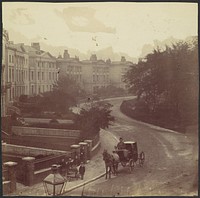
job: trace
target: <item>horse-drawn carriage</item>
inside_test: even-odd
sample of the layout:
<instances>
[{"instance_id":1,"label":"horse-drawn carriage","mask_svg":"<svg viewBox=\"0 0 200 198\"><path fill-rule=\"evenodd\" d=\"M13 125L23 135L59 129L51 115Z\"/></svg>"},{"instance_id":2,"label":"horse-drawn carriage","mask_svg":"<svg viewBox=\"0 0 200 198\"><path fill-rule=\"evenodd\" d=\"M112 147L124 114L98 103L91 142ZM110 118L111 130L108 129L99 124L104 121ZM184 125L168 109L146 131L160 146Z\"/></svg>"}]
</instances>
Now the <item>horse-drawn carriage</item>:
<instances>
[{"instance_id":1,"label":"horse-drawn carriage","mask_svg":"<svg viewBox=\"0 0 200 198\"><path fill-rule=\"evenodd\" d=\"M130 171L132 171L134 168L135 163L137 163L138 162L140 166L143 166L145 158L145 155L143 151L139 154L138 151L137 142L130 141L126 141L125 143L124 141L125 147L125 149L117 150L113 151L118 154L120 163L123 167L128 166L130 167Z\"/></svg>"},{"instance_id":2,"label":"horse-drawn carriage","mask_svg":"<svg viewBox=\"0 0 200 198\"><path fill-rule=\"evenodd\" d=\"M103 160L105 161L106 169L106 179L108 173L110 178L111 176L111 172L114 172L112 173L117 174L118 169L118 165L120 162L123 167L129 166L130 170L130 172L132 172L134 168L134 166L138 161L138 165L143 166L145 159L145 155L143 151L139 153L138 152L137 142L130 141L126 141L124 142L125 148L123 149L118 149L114 150L112 154L110 154L105 150L103 154Z\"/></svg>"}]
</instances>

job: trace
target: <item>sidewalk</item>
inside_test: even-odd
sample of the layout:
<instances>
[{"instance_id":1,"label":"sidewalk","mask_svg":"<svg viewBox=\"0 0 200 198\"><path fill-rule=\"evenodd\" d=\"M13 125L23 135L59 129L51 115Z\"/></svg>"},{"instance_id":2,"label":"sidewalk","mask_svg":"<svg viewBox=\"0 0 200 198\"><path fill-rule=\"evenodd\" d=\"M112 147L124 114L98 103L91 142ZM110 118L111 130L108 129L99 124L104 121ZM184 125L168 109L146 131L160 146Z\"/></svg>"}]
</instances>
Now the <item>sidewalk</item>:
<instances>
[{"instance_id":1,"label":"sidewalk","mask_svg":"<svg viewBox=\"0 0 200 198\"><path fill-rule=\"evenodd\" d=\"M65 189L63 194L64 194L72 190L82 186L85 184L89 183L99 178L104 176L105 172L105 166L102 155L104 149L107 149L109 153L110 152L114 149L114 147L117 143L117 138L110 133L110 132L105 130L101 130L100 135L101 148L100 149L96 156L93 157L91 161L85 165L86 169L85 175L84 176L84 180L79 179L77 180L73 180L65 184ZM46 196L44 189L43 183L41 182L30 187L17 183L17 191L14 193L9 195L30 196Z\"/></svg>"}]
</instances>

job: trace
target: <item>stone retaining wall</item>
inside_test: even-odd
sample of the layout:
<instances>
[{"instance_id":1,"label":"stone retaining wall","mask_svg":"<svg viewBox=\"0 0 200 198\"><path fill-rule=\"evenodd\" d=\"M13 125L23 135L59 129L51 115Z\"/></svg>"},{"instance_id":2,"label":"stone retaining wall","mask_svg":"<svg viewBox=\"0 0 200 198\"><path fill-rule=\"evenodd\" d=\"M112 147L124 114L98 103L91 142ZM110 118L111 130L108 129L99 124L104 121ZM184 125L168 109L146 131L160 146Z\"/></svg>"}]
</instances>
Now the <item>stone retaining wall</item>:
<instances>
[{"instance_id":1,"label":"stone retaining wall","mask_svg":"<svg viewBox=\"0 0 200 198\"><path fill-rule=\"evenodd\" d=\"M30 147L15 145L3 143L2 146L2 153L16 154L17 155L32 156L43 155L45 156L54 154L52 155L55 155L69 153L66 151L55 150L49 149L45 149L33 147Z\"/></svg>"},{"instance_id":2,"label":"stone retaining wall","mask_svg":"<svg viewBox=\"0 0 200 198\"><path fill-rule=\"evenodd\" d=\"M13 126L12 129L12 133L16 135L27 135L44 136L51 136L68 137L80 137L80 132L79 130L75 130L59 129L42 128L29 127Z\"/></svg>"}]
</instances>

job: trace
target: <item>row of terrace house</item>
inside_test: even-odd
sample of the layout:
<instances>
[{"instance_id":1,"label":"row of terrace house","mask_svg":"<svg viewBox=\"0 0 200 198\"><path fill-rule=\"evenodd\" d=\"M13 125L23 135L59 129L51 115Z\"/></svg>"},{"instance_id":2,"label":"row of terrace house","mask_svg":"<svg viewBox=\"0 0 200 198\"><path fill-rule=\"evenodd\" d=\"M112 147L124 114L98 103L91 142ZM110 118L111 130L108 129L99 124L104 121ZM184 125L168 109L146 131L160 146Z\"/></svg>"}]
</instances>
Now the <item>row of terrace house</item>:
<instances>
[{"instance_id":1,"label":"row of terrace house","mask_svg":"<svg viewBox=\"0 0 200 198\"><path fill-rule=\"evenodd\" d=\"M52 90L55 83L60 75L67 75L76 80L83 89L90 94L96 93L98 89L112 85L116 87L125 89L126 87L123 81L124 75L133 64L132 62L128 61L122 56L120 61L112 61L109 59L105 61L98 59L96 55L92 54L89 60L84 60L80 61L78 57L71 58L67 50L65 50L63 56L59 55L57 59L49 53L40 49L40 43L33 43L29 46L22 43L15 44L9 40L9 36L7 31L3 29L2 44L2 87L1 104L2 114L4 117L6 110L6 106L11 105L14 101L19 99L20 95L35 95Z\"/></svg>"},{"instance_id":2,"label":"row of terrace house","mask_svg":"<svg viewBox=\"0 0 200 198\"><path fill-rule=\"evenodd\" d=\"M99 88L106 87L110 85L112 85L116 87L125 89L126 87L125 83L123 81L125 73L126 73L131 66L133 66L133 63L129 61L126 61L125 57L121 57L121 61L117 61L111 62L111 60L109 59L105 61L103 60L98 60L96 55L92 54L89 60L84 60L80 61L78 57L72 58L70 56L67 50L65 50L62 58L61 54L57 60L57 66L60 70L59 76L60 75L67 75L73 78L79 83L81 87L87 91L89 93L95 93Z\"/></svg>"},{"instance_id":3,"label":"row of terrace house","mask_svg":"<svg viewBox=\"0 0 200 198\"><path fill-rule=\"evenodd\" d=\"M48 91L52 90L53 86L58 78L58 70L56 64L56 58L52 56L49 52L46 52L40 49L39 43L32 43L31 46L25 45L23 43L15 44L9 40L9 36L7 31L3 29L2 42L2 68L1 75L2 79L1 88L1 116L4 117L8 108L12 105L14 101L18 100L21 95L36 95Z\"/></svg>"}]
</instances>

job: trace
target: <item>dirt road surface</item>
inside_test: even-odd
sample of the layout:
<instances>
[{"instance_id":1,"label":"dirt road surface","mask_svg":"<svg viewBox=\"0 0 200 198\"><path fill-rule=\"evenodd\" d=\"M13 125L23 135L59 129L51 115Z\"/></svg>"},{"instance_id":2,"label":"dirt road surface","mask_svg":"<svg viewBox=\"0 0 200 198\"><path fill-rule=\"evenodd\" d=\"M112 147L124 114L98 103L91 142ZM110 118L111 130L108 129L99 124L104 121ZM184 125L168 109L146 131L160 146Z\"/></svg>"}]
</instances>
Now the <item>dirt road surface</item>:
<instances>
[{"instance_id":1,"label":"dirt road surface","mask_svg":"<svg viewBox=\"0 0 200 198\"><path fill-rule=\"evenodd\" d=\"M145 163L143 167L136 165L132 174L128 169L130 168L119 166L119 172L118 176L114 176L110 179L106 180L102 178L80 189L77 189L68 195L80 195L84 190L84 195L91 196L155 196L159 195L170 196L197 196L198 190L197 180L198 176L198 168L197 164L198 160L198 140L197 132L193 131L190 131L189 135L175 132L133 120L121 113L119 109L122 99L115 100L113 99L110 103L114 104L112 113L116 119L112 126L107 130L113 134L113 138L103 143L111 146L109 152L111 152L116 144L119 137L121 137L125 140L137 141L139 154L143 150L145 154Z\"/></svg>"}]
</instances>

